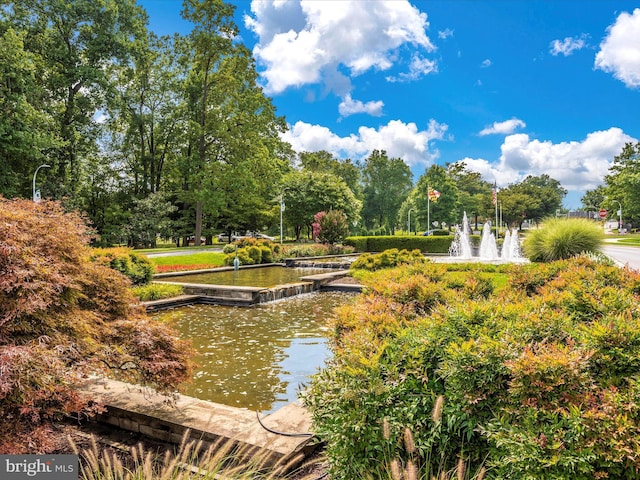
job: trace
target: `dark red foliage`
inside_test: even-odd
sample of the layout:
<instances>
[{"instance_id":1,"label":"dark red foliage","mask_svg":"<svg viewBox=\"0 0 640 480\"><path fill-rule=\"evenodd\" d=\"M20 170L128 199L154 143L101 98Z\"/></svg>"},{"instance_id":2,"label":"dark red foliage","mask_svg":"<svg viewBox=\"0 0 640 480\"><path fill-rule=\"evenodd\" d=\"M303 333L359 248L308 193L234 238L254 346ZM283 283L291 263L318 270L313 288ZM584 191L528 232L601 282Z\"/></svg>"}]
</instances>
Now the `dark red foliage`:
<instances>
[{"instance_id":1,"label":"dark red foliage","mask_svg":"<svg viewBox=\"0 0 640 480\"><path fill-rule=\"evenodd\" d=\"M190 348L169 328L151 321L129 292L130 280L108 267L90 262L89 232L82 217L74 212L64 212L60 204L55 202L34 203L26 200L7 200L0 197L0 419L0 453L35 453L48 451L48 423L66 414L89 414L99 408L77 393L76 385L89 374L109 374L155 387L164 392L171 392L190 376Z\"/></svg>"}]
</instances>

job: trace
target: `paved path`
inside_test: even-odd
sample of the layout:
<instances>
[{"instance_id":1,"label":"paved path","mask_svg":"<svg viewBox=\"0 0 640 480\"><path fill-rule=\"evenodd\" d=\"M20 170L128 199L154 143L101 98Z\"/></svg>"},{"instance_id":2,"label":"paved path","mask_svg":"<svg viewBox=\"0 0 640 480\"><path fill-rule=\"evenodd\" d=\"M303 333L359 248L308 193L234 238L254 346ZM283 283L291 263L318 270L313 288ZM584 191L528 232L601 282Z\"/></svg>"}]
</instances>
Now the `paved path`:
<instances>
[{"instance_id":1,"label":"paved path","mask_svg":"<svg viewBox=\"0 0 640 480\"><path fill-rule=\"evenodd\" d=\"M632 269L640 270L640 247L618 245L614 243L605 243L602 248L603 253L604 253L621 265L625 265Z\"/></svg>"}]
</instances>

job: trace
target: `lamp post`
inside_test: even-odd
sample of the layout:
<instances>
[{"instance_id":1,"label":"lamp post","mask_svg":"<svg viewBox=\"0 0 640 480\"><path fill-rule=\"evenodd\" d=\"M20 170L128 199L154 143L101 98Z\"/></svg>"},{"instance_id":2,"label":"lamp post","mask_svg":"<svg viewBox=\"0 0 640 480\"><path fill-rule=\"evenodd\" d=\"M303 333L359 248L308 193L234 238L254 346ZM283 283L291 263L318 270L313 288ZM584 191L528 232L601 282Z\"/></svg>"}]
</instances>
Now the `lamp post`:
<instances>
[{"instance_id":1,"label":"lamp post","mask_svg":"<svg viewBox=\"0 0 640 480\"><path fill-rule=\"evenodd\" d=\"M283 196L284 190L281 194L280 199L280 243L282 246L283 242L283 213L285 209L285 205L284 203Z\"/></svg>"},{"instance_id":2,"label":"lamp post","mask_svg":"<svg viewBox=\"0 0 640 480\"><path fill-rule=\"evenodd\" d=\"M42 168L50 168L50 165L46 164L42 165L38 166L34 173L33 179L32 190L32 195L33 201L37 203L40 199L40 198L39 194L36 199L36 178L38 171Z\"/></svg>"},{"instance_id":3,"label":"lamp post","mask_svg":"<svg viewBox=\"0 0 640 480\"><path fill-rule=\"evenodd\" d=\"M623 228L622 215L622 207L620 202L616 200L614 200L619 206L618 214L619 218L619 231Z\"/></svg>"},{"instance_id":4,"label":"lamp post","mask_svg":"<svg viewBox=\"0 0 640 480\"><path fill-rule=\"evenodd\" d=\"M413 209L414 208L410 208L408 212L408 232L410 236L411 230L410 226L411 224L411 212Z\"/></svg>"}]
</instances>

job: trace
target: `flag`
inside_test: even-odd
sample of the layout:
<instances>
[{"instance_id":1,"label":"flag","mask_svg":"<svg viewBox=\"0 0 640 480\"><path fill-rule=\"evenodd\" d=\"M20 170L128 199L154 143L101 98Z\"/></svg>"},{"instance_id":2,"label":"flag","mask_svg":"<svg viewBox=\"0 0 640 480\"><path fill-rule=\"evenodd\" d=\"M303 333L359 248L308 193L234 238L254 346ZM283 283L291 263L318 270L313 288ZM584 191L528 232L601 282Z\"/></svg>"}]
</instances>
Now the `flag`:
<instances>
[{"instance_id":1,"label":"flag","mask_svg":"<svg viewBox=\"0 0 640 480\"><path fill-rule=\"evenodd\" d=\"M497 205L497 185L494 184L494 187L492 191L492 201L493 205Z\"/></svg>"},{"instance_id":2,"label":"flag","mask_svg":"<svg viewBox=\"0 0 640 480\"><path fill-rule=\"evenodd\" d=\"M428 193L429 200L436 203L441 194L439 191L429 188Z\"/></svg>"}]
</instances>

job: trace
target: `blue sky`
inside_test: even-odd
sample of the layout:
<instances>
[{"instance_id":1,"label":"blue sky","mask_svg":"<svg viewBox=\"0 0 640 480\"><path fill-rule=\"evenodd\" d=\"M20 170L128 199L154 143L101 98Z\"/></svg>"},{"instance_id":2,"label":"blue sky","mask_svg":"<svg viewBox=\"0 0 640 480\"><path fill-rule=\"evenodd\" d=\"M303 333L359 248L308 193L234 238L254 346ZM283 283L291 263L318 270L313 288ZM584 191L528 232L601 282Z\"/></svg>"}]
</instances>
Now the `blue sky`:
<instances>
[{"instance_id":1,"label":"blue sky","mask_svg":"<svg viewBox=\"0 0 640 480\"><path fill-rule=\"evenodd\" d=\"M485 180L503 187L530 175L549 174L569 190L564 206L576 209L584 192L601 185L610 165L625 143L640 140L640 9L623 0L431 0L427 1L339 0L233 0L242 41L253 53L264 88L290 127L285 137L297 151L326 150L341 158L365 159L373 149L385 149L390 157L400 157L411 167L415 182L428 166L465 160L469 169L480 172ZM179 18L180 0L138 0L149 14L149 28L158 34L189 33L191 26Z\"/></svg>"}]
</instances>

